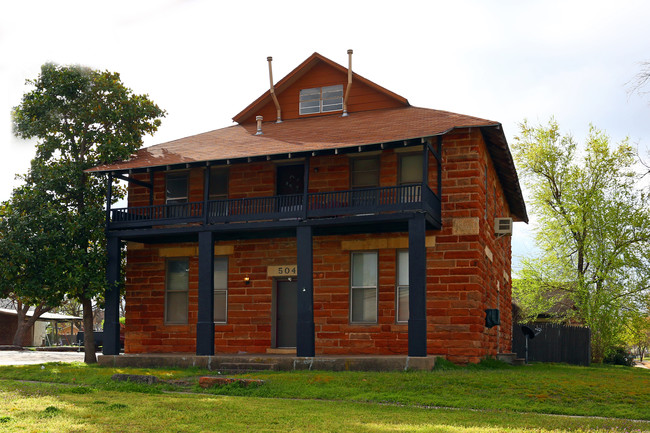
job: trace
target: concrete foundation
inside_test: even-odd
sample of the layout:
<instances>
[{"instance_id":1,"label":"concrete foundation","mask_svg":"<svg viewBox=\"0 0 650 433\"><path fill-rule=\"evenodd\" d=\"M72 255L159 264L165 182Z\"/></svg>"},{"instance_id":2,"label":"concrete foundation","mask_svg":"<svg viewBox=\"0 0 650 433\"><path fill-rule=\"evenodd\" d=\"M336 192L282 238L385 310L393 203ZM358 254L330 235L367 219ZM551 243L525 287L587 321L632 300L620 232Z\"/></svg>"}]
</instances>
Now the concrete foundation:
<instances>
[{"instance_id":1,"label":"concrete foundation","mask_svg":"<svg viewBox=\"0 0 650 433\"><path fill-rule=\"evenodd\" d=\"M213 371L223 370L227 371L236 370L240 371L269 370L287 371L300 370L351 371L383 371L418 370L431 371L435 363L435 357L381 356L335 356L301 357L277 354L257 355L224 355L202 356L187 354L123 354L121 355L98 355L98 362L101 366L114 367L137 367L141 368L158 367L178 367L182 368L195 367L203 368Z\"/></svg>"}]
</instances>

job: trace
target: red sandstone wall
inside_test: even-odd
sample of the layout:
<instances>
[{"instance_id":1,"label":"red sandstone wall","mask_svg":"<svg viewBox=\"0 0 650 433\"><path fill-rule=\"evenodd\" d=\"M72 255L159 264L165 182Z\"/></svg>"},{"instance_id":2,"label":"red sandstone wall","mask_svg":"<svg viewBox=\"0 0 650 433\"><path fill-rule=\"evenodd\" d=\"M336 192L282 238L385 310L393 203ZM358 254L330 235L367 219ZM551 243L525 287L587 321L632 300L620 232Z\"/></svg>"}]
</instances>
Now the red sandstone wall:
<instances>
[{"instance_id":1,"label":"red sandstone wall","mask_svg":"<svg viewBox=\"0 0 650 433\"><path fill-rule=\"evenodd\" d=\"M427 250L427 284L428 352L458 362L477 362L483 357L510 351L511 337L510 276L510 237L495 238L493 230L494 216L509 216L509 211L479 130L461 130L447 135L443 140L442 208L443 230L429 232L427 236L435 236L435 246ZM349 322L349 281L350 251L341 251L341 241L377 239L377 235L315 237L314 242L314 313L317 354L407 354L407 326L395 323L395 248L379 249L378 324L353 326ZM266 276L267 266L297 262L295 239L245 240L217 243L234 247L229 262L228 324L215 326L216 351L223 353L245 352L264 353L271 347L272 278ZM158 248L171 245L155 245L129 249L127 269L127 317L126 352L195 352L198 259L192 256L190 263L190 300L188 325L165 326L164 321L165 259L158 256ZM248 164L230 167L230 197L274 195L275 163ZM309 192L347 189L349 185L349 165L347 155L312 157ZM397 154L387 150L381 157L381 185L395 185L397 177ZM201 169L192 169L190 201L202 201L203 174ZM485 308L500 308L502 326L489 329L485 328ZM140 186L130 189L129 202L131 206L148 204L148 191ZM156 173L155 203L164 203L164 173ZM243 284L246 274L250 279L250 285ZM406 234L381 235L392 238ZM486 166L488 181L487 192L485 188Z\"/></svg>"}]
</instances>

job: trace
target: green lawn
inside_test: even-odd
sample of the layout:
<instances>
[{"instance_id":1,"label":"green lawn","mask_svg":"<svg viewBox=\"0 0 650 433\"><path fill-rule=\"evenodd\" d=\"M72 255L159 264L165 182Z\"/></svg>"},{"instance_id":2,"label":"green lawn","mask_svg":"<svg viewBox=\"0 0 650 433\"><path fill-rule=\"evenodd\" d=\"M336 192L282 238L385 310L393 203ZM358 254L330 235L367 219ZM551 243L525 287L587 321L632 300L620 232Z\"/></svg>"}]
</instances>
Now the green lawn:
<instances>
[{"instance_id":1,"label":"green lawn","mask_svg":"<svg viewBox=\"0 0 650 433\"><path fill-rule=\"evenodd\" d=\"M43 366L0 367L0 432L165 432L262 431L457 432L650 431L650 423L625 419L650 420L650 370L618 367L574 367L562 365L536 365L514 368L499 365L421 372L368 373L348 372L281 372L248 374L242 376L265 379L264 385L245 388L235 384L206 391L195 385L200 375L217 373L191 369L117 369L77 364L47 364ZM115 373L150 374L171 382L153 386L111 381L110 376ZM556 416L549 414L585 415L609 418Z\"/></svg>"}]
</instances>

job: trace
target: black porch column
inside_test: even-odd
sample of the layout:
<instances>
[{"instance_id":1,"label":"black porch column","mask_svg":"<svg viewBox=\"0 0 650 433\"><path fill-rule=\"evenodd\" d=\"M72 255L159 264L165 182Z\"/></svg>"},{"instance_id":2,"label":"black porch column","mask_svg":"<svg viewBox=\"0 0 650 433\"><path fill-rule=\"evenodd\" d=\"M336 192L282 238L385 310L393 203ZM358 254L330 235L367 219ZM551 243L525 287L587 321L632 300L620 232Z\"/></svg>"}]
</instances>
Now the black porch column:
<instances>
[{"instance_id":1,"label":"black porch column","mask_svg":"<svg viewBox=\"0 0 650 433\"><path fill-rule=\"evenodd\" d=\"M409 236L409 309L408 332L408 356L421 357L427 356L427 331L426 308L426 223L424 213L418 213L408 222Z\"/></svg>"},{"instance_id":2,"label":"black porch column","mask_svg":"<svg viewBox=\"0 0 650 433\"><path fill-rule=\"evenodd\" d=\"M104 333L104 339L102 351L104 355L119 355L120 351L120 333L119 314L120 292L121 249L121 240L117 237L111 236L107 236L107 287L105 293L105 310L104 325L103 329Z\"/></svg>"},{"instance_id":3,"label":"black porch column","mask_svg":"<svg viewBox=\"0 0 650 433\"><path fill-rule=\"evenodd\" d=\"M297 228L297 269L298 273L297 282L297 315L296 354L300 357L313 357L315 354L315 333L313 313L313 251L312 226L301 226Z\"/></svg>"},{"instance_id":4,"label":"black porch column","mask_svg":"<svg viewBox=\"0 0 650 433\"><path fill-rule=\"evenodd\" d=\"M212 232L199 232L199 267L198 290L198 302L196 355L214 355L214 276L213 272L214 266L214 244Z\"/></svg>"}]
</instances>

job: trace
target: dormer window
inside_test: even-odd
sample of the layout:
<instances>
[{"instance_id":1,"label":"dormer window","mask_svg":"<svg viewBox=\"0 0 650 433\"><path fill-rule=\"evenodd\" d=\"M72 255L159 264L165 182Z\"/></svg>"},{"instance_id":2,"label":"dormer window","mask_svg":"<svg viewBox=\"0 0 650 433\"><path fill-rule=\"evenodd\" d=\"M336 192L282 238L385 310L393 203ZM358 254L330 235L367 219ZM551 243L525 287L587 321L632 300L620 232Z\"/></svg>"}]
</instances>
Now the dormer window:
<instances>
[{"instance_id":1,"label":"dormer window","mask_svg":"<svg viewBox=\"0 0 650 433\"><path fill-rule=\"evenodd\" d=\"M333 85L335 86L330 86L318 88L304 89L300 91L300 115L338 111L343 110L343 85Z\"/></svg>"}]
</instances>

